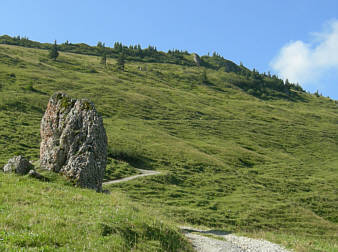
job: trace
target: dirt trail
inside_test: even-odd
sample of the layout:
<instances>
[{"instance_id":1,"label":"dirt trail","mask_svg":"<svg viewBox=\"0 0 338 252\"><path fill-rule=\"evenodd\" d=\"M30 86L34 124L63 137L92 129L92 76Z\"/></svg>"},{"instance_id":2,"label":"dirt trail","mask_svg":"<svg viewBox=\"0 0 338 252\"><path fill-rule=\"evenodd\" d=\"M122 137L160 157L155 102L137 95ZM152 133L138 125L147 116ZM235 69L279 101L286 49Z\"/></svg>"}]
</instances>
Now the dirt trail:
<instances>
[{"instance_id":1,"label":"dirt trail","mask_svg":"<svg viewBox=\"0 0 338 252\"><path fill-rule=\"evenodd\" d=\"M281 246L262 239L255 239L239 236L234 235L223 231L213 230L203 230L197 229L190 227L182 227L181 228L185 234L188 239L192 242L193 246L197 252L290 252ZM209 237L204 236L208 235Z\"/></svg>"},{"instance_id":2,"label":"dirt trail","mask_svg":"<svg viewBox=\"0 0 338 252\"><path fill-rule=\"evenodd\" d=\"M141 177L156 175L161 174L161 172L157 171L150 170L138 169L137 170L142 173L141 174L135 175L128 177L120 179L108 181L103 183L103 185L108 185L118 183L124 182L135 179Z\"/></svg>"}]
</instances>

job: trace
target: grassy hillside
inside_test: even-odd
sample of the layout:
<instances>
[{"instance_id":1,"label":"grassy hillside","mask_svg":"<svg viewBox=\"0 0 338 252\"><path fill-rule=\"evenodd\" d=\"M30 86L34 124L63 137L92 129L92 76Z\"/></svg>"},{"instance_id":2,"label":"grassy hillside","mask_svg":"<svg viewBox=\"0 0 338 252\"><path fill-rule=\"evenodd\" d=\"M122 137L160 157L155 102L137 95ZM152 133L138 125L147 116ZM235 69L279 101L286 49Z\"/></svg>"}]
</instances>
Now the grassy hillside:
<instances>
[{"instance_id":1,"label":"grassy hillside","mask_svg":"<svg viewBox=\"0 0 338 252\"><path fill-rule=\"evenodd\" d=\"M190 244L185 240L183 236L173 224L150 217L149 212L156 217L156 212L151 210L138 207L127 202L123 195L115 193L109 195L95 193L94 191L75 188L56 176L44 173L54 182L45 183L39 182L29 178L0 173L0 251L132 251L192 251Z\"/></svg>"},{"instance_id":2,"label":"grassy hillside","mask_svg":"<svg viewBox=\"0 0 338 252\"><path fill-rule=\"evenodd\" d=\"M265 237L301 251L333 251L337 249L338 215L337 183L338 179L338 123L337 102L324 97L317 97L298 90L275 88L271 79L263 77L257 79L218 69L160 63L127 62L125 72L114 71L111 67L116 61L108 58L108 67L101 66L99 57L65 53L61 53L56 62L47 58L47 51L4 45L0 46L0 167L15 154L23 154L33 159L39 159L39 124L49 98L55 91L63 91L72 96L91 99L103 117L109 141L109 178L122 177L135 172L134 167L160 170L164 171L163 175L138 179L127 183L110 185L109 189L122 192L135 201L153 208L175 221L218 228L254 236ZM208 82L200 82L204 70L207 75Z\"/></svg>"}]
</instances>

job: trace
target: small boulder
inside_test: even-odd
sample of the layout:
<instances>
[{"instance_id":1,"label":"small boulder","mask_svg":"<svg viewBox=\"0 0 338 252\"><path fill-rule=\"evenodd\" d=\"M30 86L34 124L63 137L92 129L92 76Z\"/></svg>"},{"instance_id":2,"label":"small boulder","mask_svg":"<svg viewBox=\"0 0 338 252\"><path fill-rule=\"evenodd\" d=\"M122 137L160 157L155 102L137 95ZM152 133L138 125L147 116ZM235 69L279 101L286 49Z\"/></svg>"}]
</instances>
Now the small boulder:
<instances>
[{"instance_id":1,"label":"small boulder","mask_svg":"<svg viewBox=\"0 0 338 252\"><path fill-rule=\"evenodd\" d=\"M13 172L22 175L27 175L30 170L34 169L34 167L27 159L20 155L18 156L16 156L10 159L7 164L3 167L3 171L6 172Z\"/></svg>"},{"instance_id":2,"label":"small boulder","mask_svg":"<svg viewBox=\"0 0 338 252\"><path fill-rule=\"evenodd\" d=\"M66 177L75 182L78 186L94 189L100 192L102 191L102 183L106 165L107 155L107 138L102 119L98 114L93 103L85 99L71 99L68 95L61 93L55 93L50 99L46 110L41 122L41 130L40 161L41 167L55 172L64 174Z\"/></svg>"},{"instance_id":3,"label":"small boulder","mask_svg":"<svg viewBox=\"0 0 338 252\"><path fill-rule=\"evenodd\" d=\"M49 181L49 179L45 177L36 171L34 170L30 170L28 174L29 176L37 179L43 181Z\"/></svg>"}]
</instances>

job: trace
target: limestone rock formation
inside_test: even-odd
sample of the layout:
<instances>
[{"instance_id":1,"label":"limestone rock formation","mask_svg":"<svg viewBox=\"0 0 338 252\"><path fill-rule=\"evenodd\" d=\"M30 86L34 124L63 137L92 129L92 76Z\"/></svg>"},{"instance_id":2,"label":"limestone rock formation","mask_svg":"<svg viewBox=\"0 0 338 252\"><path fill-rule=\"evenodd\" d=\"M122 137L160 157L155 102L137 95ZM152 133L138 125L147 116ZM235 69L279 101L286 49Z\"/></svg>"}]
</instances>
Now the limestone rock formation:
<instances>
[{"instance_id":1,"label":"limestone rock formation","mask_svg":"<svg viewBox=\"0 0 338 252\"><path fill-rule=\"evenodd\" d=\"M21 156L16 156L10 159L7 164L3 167L4 172L14 172L21 175L25 175L29 173L30 170L34 169L34 167L27 159L20 155Z\"/></svg>"},{"instance_id":2,"label":"limestone rock formation","mask_svg":"<svg viewBox=\"0 0 338 252\"><path fill-rule=\"evenodd\" d=\"M73 99L62 93L55 93L50 99L46 110L41 122L41 129L40 162L41 167L56 172L61 173L73 181L79 186L94 189L98 191L102 191L102 182L106 166L107 152L107 138L102 119L98 114L92 102L85 99Z\"/></svg>"},{"instance_id":3,"label":"limestone rock formation","mask_svg":"<svg viewBox=\"0 0 338 252\"><path fill-rule=\"evenodd\" d=\"M194 61L197 66L200 66L201 62L201 60L198 54L194 53Z\"/></svg>"}]
</instances>

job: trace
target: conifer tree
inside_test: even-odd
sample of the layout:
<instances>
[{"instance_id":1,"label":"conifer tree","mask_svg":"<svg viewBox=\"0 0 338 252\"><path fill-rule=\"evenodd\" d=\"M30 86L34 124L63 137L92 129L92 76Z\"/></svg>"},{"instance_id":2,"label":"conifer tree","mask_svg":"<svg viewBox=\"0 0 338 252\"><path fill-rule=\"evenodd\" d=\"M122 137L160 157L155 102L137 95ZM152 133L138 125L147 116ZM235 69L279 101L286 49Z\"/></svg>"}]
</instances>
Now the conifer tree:
<instances>
[{"instance_id":1,"label":"conifer tree","mask_svg":"<svg viewBox=\"0 0 338 252\"><path fill-rule=\"evenodd\" d=\"M101 59L101 65L102 63L105 67L106 66L107 56L106 58L106 54L105 50L102 54Z\"/></svg>"},{"instance_id":2,"label":"conifer tree","mask_svg":"<svg viewBox=\"0 0 338 252\"><path fill-rule=\"evenodd\" d=\"M125 59L124 53L121 53L118 58L117 61L117 69L120 70L124 71Z\"/></svg>"},{"instance_id":3,"label":"conifer tree","mask_svg":"<svg viewBox=\"0 0 338 252\"><path fill-rule=\"evenodd\" d=\"M203 84L207 84L208 82L208 80L206 71L205 69L202 73L201 78L201 83Z\"/></svg>"},{"instance_id":4,"label":"conifer tree","mask_svg":"<svg viewBox=\"0 0 338 252\"><path fill-rule=\"evenodd\" d=\"M106 52L105 44L102 44L101 48L102 47L101 63L102 64L105 66L106 66L107 57Z\"/></svg>"},{"instance_id":5,"label":"conifer tree","mask_svg":"<svg viewBox=\"0 0 338 252\"><path fill-rule=\"evenodd\" d=\"M56 60L56 59L59 55L59 54L56 41L55 39L54 44L50 50L49 51L49 58L54 59L52 60Z\"/></svg>"}]
</instances>

